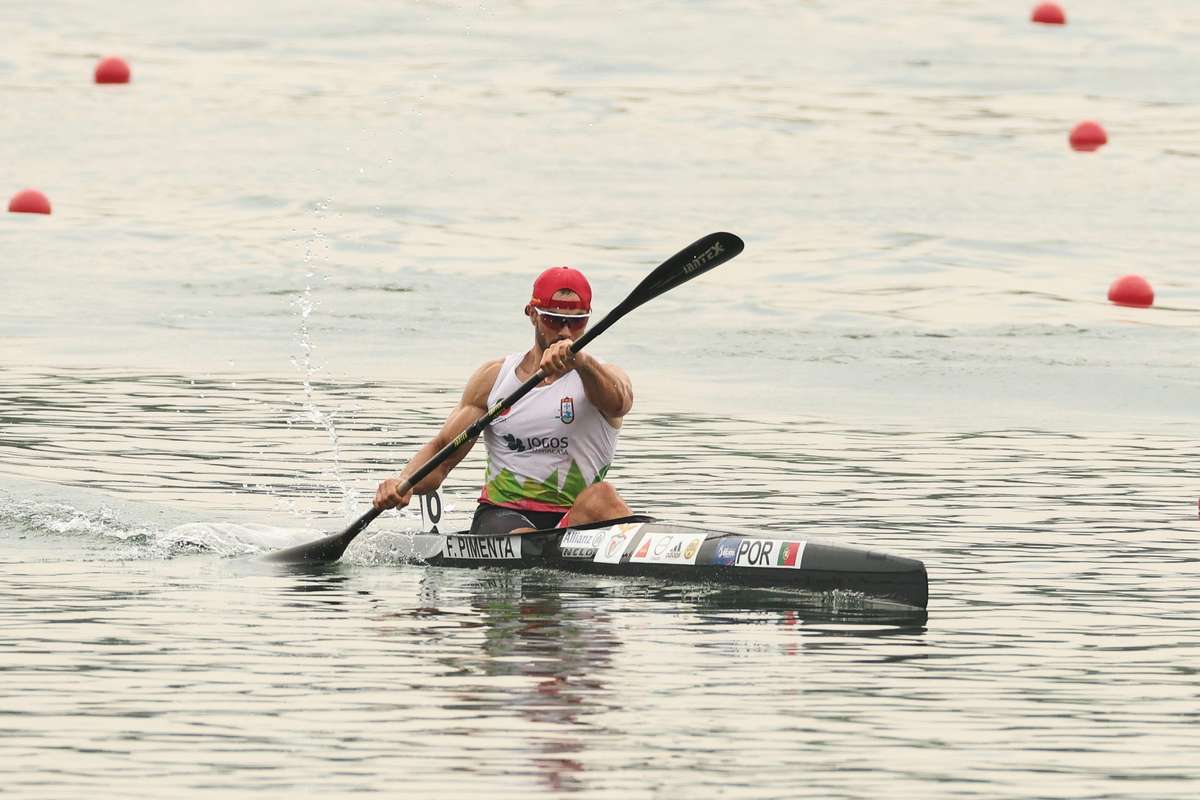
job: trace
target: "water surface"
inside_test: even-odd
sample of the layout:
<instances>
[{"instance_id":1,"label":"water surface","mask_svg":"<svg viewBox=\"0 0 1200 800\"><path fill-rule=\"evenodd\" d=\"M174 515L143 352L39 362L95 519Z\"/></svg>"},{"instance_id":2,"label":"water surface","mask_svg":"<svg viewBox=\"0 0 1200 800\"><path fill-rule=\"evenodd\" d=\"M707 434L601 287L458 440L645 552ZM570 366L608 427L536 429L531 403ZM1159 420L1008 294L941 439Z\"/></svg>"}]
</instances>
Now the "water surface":
<instances>
[{"instance_id":1,"label":"water surface","mask_svg":"<svg viewBox=\"0 0 1200 800\"><path fill-rule=\"evenodd\" d=\"M33 184L51 196L52 217L0 216L0 625L0 779L10 795L55 798L87 791L207 796L400 792L439 796L1192 798L1200 775L1196 443L1200 285L1196 277L1200 102L1190 58L1200 16L1189 4L1092 2L1061 29L1028 24L1028 8L982 3L661 3L585 9L550 3L210 2L200 9L61 0L0 8L11 46L0 57L9 192ZM849 603L557 574L438 570L397 560L418 519L411 511L381 517L334 568L304 572L264 564L255 555L343 527L435 429L480 361L529 346L522 310L532 276L553 263L584 267L604 314L661 260L710 230L732 230L748 242L740 258L630 314L592 347L632 373L637 396L611 476L635 509L704 526L765 528L922 558L930 573L929 618L861 615ZM473 452L445 486L452 524L466 525L484 465ZM1108 283L1127 271L1146 275L1159 295L1153 310L1119 308L1104 301ZM89 83L95 58L111 51L131 59L135 82L120 88ZM1067 130L1084 117L1104 123L1111 144L1087 156L1066 148Z\"/></svg>"}]
</instances>

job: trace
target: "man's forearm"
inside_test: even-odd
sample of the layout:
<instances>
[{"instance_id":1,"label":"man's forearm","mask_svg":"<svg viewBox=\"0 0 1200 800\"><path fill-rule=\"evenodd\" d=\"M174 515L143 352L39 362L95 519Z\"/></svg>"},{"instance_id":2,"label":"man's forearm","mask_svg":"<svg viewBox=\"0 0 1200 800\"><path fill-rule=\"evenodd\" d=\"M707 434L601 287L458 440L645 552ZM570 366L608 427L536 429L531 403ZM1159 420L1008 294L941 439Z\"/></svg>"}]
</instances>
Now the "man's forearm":
<instances>
[{"instance_id":1,"label":"man's forearm","mask_svg":"<svg viewBox=\"0 0 1200 800\"><path fill-rule=\"evenodd\" d=\"M609 419L619 419L627 414L632 406L632 392L630 386L620 373L603 365L585 353L577 355L576 370L580 377L589 400Z\"/></svg>"},{"instance_id":2,"label":"man's forearm","mask_svg":"<svg viewBox=\"0 0 1200 800\"><path fill-rule=\"evenodd\" d=\"M451 415L439 433L416 453L400 474L403 479L421 467L431 459L481 415L476 413L478 409L459 406ZM434 491L442 484L451 470L462 461L473 445L473 440L465 442L447 456L446 460L414 487L415 494L424 494Z\"/></svg>"}]
</instances>

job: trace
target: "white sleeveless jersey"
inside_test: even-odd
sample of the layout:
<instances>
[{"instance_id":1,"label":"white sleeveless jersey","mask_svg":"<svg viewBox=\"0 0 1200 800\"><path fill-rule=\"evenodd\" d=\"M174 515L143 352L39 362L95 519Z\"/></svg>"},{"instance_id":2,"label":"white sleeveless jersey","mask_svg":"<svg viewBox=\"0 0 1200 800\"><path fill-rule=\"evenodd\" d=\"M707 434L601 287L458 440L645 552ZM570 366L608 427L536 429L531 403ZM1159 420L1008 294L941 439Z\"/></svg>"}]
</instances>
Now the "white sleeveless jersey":
<instances>
[{"instance_id":1,"label":"white sleeveless jersey","mask_svg":"<svg viewBox=\"0 0 1200 800\"><path fill-rule=\"evenodd\" d=\"M479 500L506 507L542 511L564 511L572 506L580 493L588 486L603 479L613 459L619 432L587 398L581 377L573 370L549 385L535 388L505 413L495 418L483 433L488 459L485 484ZM522 383L515 371L525 354L519 353L506 356L487 401L489 408L517 389Z\"/></svg>"}]
</instances>

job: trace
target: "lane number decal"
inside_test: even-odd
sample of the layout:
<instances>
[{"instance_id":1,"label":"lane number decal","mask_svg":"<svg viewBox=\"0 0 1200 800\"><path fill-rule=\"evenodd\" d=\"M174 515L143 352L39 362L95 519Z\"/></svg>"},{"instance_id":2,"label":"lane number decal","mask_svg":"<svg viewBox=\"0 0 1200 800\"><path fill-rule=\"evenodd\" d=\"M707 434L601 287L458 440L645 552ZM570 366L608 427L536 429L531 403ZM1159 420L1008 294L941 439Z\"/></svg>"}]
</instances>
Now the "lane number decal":
<instances>
[{"instance_id":1,"label":"lane number decal","mask_svg":"<svg viewBox=\"0 0 1200 800\"><path fill-rule=\"evenodd\" d=\"M438 527L443 515L443 505L440 492L434 491L433 493L419 496L422 521L421 526L421 531L435 534L439 533Z\"/></svg>"}]
</instances>

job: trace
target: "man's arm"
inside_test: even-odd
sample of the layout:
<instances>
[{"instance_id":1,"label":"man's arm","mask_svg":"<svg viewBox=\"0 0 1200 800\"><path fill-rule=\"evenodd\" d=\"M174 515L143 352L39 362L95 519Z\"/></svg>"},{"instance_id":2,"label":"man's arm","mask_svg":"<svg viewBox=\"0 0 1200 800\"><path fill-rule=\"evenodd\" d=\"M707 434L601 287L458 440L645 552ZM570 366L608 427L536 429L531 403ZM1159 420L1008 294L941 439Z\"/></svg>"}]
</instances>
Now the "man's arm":
<instances>
[{"instance_id":1,"label":"man's arm","mask_svg":"<svg viewBox=\"0 0 1200 800\"><path fill-rule=\"evenodd\" d=\"M557 341L544 351L541 366L554 376L566 373L573 369L579 373L588 398L613 426L619 426L622 418L632 409L633 397L631 382L626 372L613 364L602 364L585 351L572 355L570 349L572 341Z\"/></svg>"},{"instance_id":2,"label":"man's arm","mask_svg":"<svg viewBox=\"0 0 1200 800\"><path fill-rule=\"evenodd\" d=\"M441 464L409 491L402 494L398 491L407 476L424 464L487 411L487 399L494 384L503 360L499 359L484 364L471 376L459 402L449 415L439 432L417 452L396 478L389 478L379 484L373 505L380 509L408 506L413 494L426 494L436 490L444 481L448 474L471 450L475 440L469 440L459 447Z\"/></svg>"}]
</instances>

